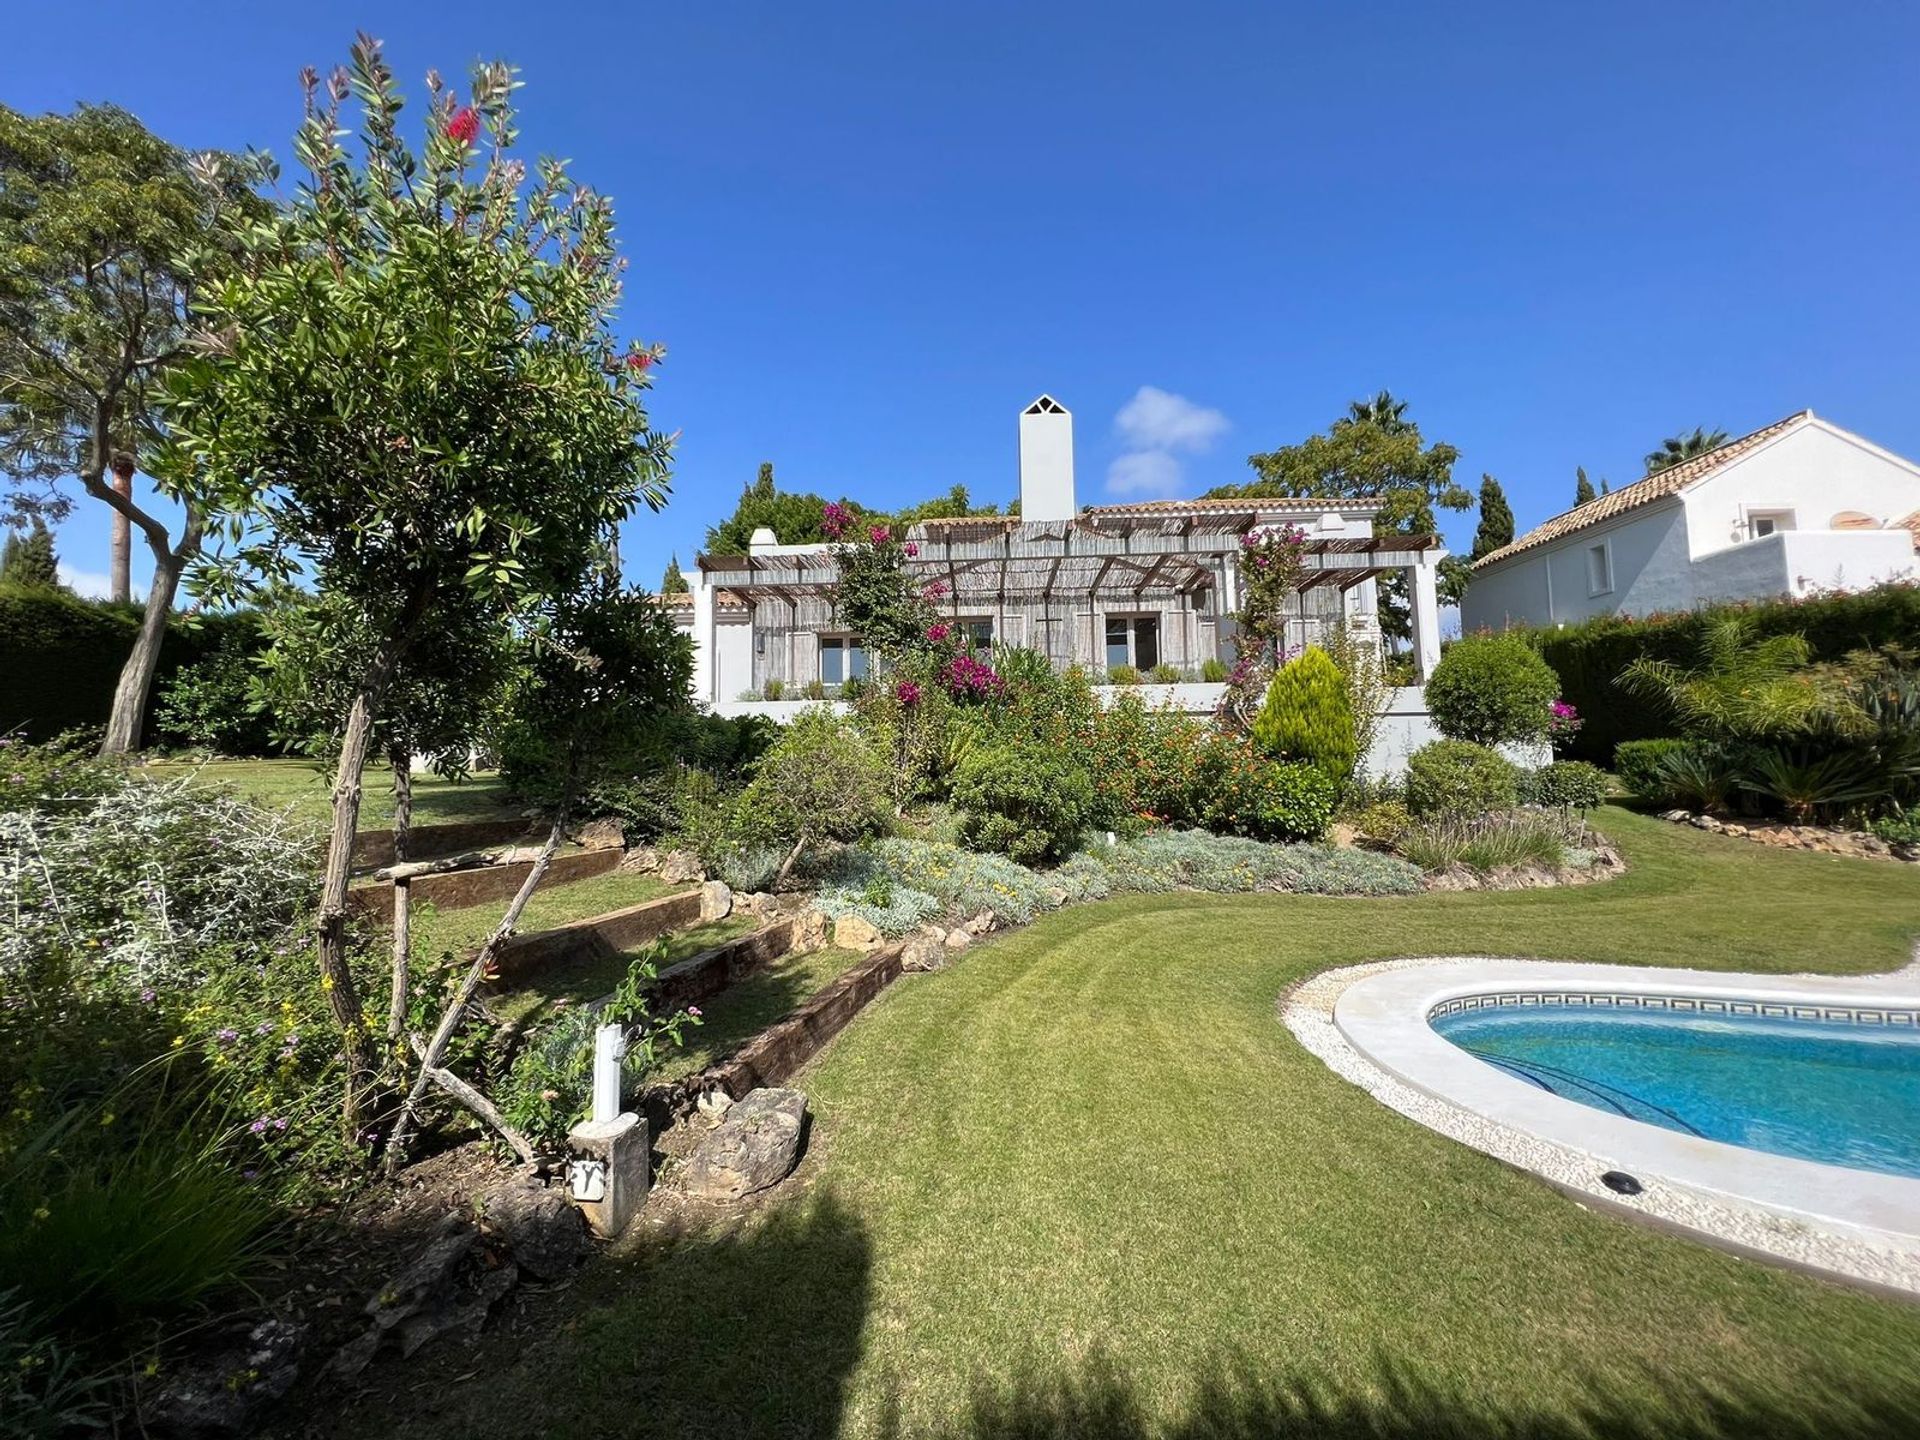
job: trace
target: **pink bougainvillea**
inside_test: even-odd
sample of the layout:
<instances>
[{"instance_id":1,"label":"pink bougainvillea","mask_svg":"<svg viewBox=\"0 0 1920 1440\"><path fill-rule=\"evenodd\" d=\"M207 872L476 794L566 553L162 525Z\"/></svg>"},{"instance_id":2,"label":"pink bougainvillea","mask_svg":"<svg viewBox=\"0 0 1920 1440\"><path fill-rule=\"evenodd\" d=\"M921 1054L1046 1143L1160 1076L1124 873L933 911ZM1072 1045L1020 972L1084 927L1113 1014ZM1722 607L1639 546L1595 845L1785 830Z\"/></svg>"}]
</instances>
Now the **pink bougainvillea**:
<instances>
[{"instance_id":1,"label":"pink bougainvillea","mask_svg":"<svg viewBox=\"0 0 1920 1440\"><path fill-rule=\"evenodd\" d=\"M949 587L945 581L935 580L926 585L923 590L924 597L929 600L937 600L944 597L949 592Z\"/></svg>"},{"instance_id":2,"label":"pink bougainvillea","mask_svg":"<svg viewBox=\"0 0 1920 1440\"><path fill-rule=\"evenodd\" d=\"M945 641L951 633L949 625L944 622L936 622L927 628L926 635L928 640L937 644Z\"/></svg>"},{"instance_id":3,"label":"pink bougainvillea","mask_svg":"<svg viewBox=\"0 0 1920 1440\"><path fill-rule=\"evenodd\" d=\"M875 525L869 528L869 540L876 545L884 544L890 539L890 531L887 525Z\"/></svg>"},{"instance_id":4,"label":"pink bougainvillea","mask_svg":"<svg viewBox=\"0 0 1920 1440\"><path fill-rule=\"evenodd\" d=\"M462 146L471 144L478 135L480 123L477 113L469 106L461 106L447 122L445 134L451 139Z\"/></svg>"},{"instance_id":5,"label":"pink bougainvillea","mask_svg":"<svg viewBox=\"0 0 1920 1440\"><path fill-rule=\"evenodd\" d=\"M921 688L917 683L911 680L903 680L898 683L895 691L896 697L902 705L911 707L918 704L921 698Z\"/></svg>"},{"instance_id":6,"label":"pink bougainvillea","mask_svg":"<svg viewBox=\"0 0 1920 1440\"><path fill-rule=\"evenodd\" d=\"M971 654L963 652L952 657L941 670L942 678L949 691L958 698L984 698L1001 694L1005 688L1005 681L991 665L977 659Z\"/></svg>"},{"instance_id":7,"label":"pink bougainvillea","mask_svg":"<svg viewBox=\"0 0 1920 1440\"><path fill-rule=\"evenodd\" d=\"M916 542L907 542L903 547L904 554L910 558L914 558L918 556L920 550Z\"/></svg>"},{"instance_id":8,"label":"pink bougainvillea","mask_svg":"<svg viewBox=\"0 0 1920 1440\"><path fill-rule=\"evenodd\" d=\"M852 523L852 516L846 508L836 502L828 502L823 508L822 525L823 533L831 540L839 540Z\"/></svg>"},{"instance_id":9,"label":"pink bougainvillea","mask_svg":"<svg viewBox=\"0 0 1920 1440\"><path fill-rule=\"evenodd\" d=\"M1551 703L1548 727L1549 737L1555 741L1570 739L1577 733L1584 723L1575 706L1563 700L1557 699Z\"/></svg>"}]
</instances>

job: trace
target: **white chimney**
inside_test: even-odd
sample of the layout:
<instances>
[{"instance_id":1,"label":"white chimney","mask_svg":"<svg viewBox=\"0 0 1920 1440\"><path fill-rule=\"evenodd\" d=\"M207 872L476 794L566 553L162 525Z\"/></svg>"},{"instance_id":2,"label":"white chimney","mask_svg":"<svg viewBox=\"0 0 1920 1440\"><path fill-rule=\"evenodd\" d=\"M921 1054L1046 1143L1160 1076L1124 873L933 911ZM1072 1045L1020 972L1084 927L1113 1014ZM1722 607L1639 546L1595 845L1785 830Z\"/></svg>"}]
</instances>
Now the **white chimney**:
<instances>
[{"instance_id":1,"label":"white chimney","mask_svg":"<svg viewBox=\"0 0 1920 1440\"><path fill-rule=\"evenodd\" d=\"M1030 522L1068 520L1077 514L1074 481L1072 423L1070 412L1050 396L1044 394L1025 408L1020 417L1020 482L1021 520Z\"/></svg>"}]
</instances>

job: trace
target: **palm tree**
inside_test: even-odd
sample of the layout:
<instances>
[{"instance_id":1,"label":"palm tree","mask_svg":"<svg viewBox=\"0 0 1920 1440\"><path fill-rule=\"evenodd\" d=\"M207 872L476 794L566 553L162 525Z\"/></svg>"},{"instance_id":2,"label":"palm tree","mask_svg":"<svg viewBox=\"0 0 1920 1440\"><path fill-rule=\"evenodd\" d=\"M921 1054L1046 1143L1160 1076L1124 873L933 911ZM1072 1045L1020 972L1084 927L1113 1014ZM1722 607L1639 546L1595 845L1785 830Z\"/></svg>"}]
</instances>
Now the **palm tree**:
<instances>
[{"instance_id":1,"label":"palm tree","mask_svg":"<svg viewBox=\"0 0 1920 1440\"><path fill-rule=\"evenodd\" d=\"M1393 434L1402 433L1414 427L1405 417L1409 402L1396 399L1388 390L1382 389L1373 397L1350 402L1346 419L1347 423L1374 423L1384 432Z\"/></svg>"},{"instance_id":2,"label":"palm tree","mask_svg":"<svg viewBox=\"0 0 1920 1440\"><path fill-rule=\"evenodd\" d=\"M1660 448L1647 454L1645 458L1646 474L1651 476L1675 465L1712 451L1727 443L1729 437L1723 429L1707 432L1701 427L1696 427L1692 434L1670 437L1664 440Z\"/></svg>"}]
</instances>

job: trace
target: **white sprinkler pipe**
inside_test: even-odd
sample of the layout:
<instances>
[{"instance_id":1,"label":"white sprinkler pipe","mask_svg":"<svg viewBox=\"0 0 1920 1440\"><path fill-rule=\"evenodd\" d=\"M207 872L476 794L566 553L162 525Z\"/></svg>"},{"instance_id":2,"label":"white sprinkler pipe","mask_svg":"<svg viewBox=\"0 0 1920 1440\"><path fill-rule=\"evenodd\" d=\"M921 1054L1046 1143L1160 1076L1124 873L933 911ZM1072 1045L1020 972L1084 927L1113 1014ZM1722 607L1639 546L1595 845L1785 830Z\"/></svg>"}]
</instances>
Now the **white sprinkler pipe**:
<instances>
[{"instance_id":1,"label":"white sprinkler pipe","mask_svg":"<svg viewBox=\"0 0 1920 1440\"><path fill-rule=\"evenodd\" d=\"M592 1101L592 1122L597 1125L608 1125L617 1120L621 1112L622 1090L622 1065L627 1049L626 1028L616 1024L604 1024L597 1027L595 1037Z\"/></svg>"}]
</instances>

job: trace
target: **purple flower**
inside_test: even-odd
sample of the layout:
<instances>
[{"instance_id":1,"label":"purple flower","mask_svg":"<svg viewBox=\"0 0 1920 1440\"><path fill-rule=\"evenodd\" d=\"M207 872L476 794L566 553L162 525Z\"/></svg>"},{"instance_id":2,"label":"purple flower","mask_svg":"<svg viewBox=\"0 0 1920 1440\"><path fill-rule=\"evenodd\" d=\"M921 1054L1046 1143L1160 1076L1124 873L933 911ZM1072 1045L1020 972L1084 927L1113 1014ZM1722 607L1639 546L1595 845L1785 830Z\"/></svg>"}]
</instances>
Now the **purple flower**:
<instances>
[{"instance_id":1,"label":"purple flower","mask_svg":"<svg viewBox=\"0 0 1920 1440\"><path fill-rule=\"evenodd\" d=\"M921 698L921 689L916 682L909 680L903 680L896 686L896 696L900 703L907 706L912 706L918 704Z\"/></svg>"},{"instance_id":2,"label":"purple flower","mask_svg":"<svg viewBox=\"0 0 1920 1440\"><path fill-rule=\"evenodd\" d=\"M140 991L139 996L140 1003L145 1004L151 1004L155 1003L157 997L155 991L151 988L145 988Z\"/></svg>"},{"instance_id":3,"label":"purple flower","mask_svg":"<svg viewBox=\"0 0 1920 1440\"><path fill-rule=\"evenodd\" d=\"M929 641L936 643L944 642L951 632L949 626L944 622L936 622L928 627L926 634Z\"/></svg>"},{"instance_id":4,"label":"purple flower","mask_svg":"<svg viewBox=\"0 0 1920 1440\"><path fill-rule=\"evenodd\" d=\"M223 1027L215 1033L215 1039L223 1045L229 1045L235 1042L239 1037L238 1031L230 1027Z\"/></svg>"},{"instance_id":5,"label":"purple flower","mask_svg":"<svg viewBox=\"0 0 1920 1440\"><path fill-rule=\"evenodd\" d=\"M907 542L903 548L905 554L910 558L918 557L919 552L919 548L916 542Z\"/></svg>"},{"instance_id":6,"label":"purple flower","mask_svg":"<svg viewBox=\"0 0 1920 1440\"><path fill-rule=\"evenodd\" d=\"M701 1017L703 1012L698 1006L689 1006L687 1010L687 1014L692 1017L697 1018Z\"/></svg>"},{"instance_id":7,"label":"purple flower","mask_svg":"<svg viewBox=\"0 0 1920 1440\"><path fill-rule=\"evenodd\" d=\"M248 1127L250 1132L256 1135L263 1134L267 1128L269 1123L267 1118L263 1117L255 1120Z\"/></svg>"},{"instance_id":8,"label":"purple flower","mask_svg":"<svg viewBox=\"0 0 1920 1440\"><path fill-rule=\"evenodd\" d=\"M284 1117L280 1117L273 1122L275 1131L284 1132L288 1127L289 1121Z\"/></svg>"},{"instance_id":9,"label":"purple flower","mask_svg":"<svg viewBox=\"0 0 1920 1440\"><path fill-rule=\"evenodd\" d=\"M869 536L872 543L876 545L886 543L890 537L889 527L885 525L877 525L870 527Z\"/></svg>"}]
</instances>

